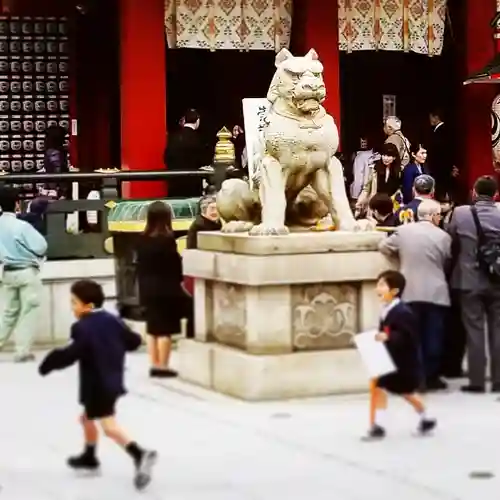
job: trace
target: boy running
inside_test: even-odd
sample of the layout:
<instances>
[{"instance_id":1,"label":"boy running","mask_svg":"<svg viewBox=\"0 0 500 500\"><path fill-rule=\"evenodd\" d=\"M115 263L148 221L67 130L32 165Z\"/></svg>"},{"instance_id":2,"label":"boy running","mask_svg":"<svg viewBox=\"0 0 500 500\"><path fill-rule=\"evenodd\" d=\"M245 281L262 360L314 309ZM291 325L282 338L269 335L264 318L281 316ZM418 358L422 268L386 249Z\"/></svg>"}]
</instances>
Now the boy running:
<instances>
[{"instance_id":1,"label":"boy running","mask_svg":"<svg viewBox=\"0 0 500 500\"><path fill-rule=\"evenodd\" d=\"M144 489L151 481L151 471L157 459L157 452L146 450L130 439L117 423L115 416L115 406L118 399L125 394L124 379L125 359L126 351L136 351L141 344L141 337L129 329L121 320L102 308L105 299L102 287L93 280L82 280L74 283L71 289L71 306L77 320L71 328L71 344L64 348L52 350L46 357L39 368L40 375L44 376L55 370L61 370L79 362L80 394L79 400L83 407L83 413L81 417L85 441L85 448L82 454L68 459L68 466L75 470L96 471L101 467L96 455L98 437L97 422L105 435L113 440L129 454L133 461L135 468L134 483L137 489Z\"/></svg>"}]
</instances>

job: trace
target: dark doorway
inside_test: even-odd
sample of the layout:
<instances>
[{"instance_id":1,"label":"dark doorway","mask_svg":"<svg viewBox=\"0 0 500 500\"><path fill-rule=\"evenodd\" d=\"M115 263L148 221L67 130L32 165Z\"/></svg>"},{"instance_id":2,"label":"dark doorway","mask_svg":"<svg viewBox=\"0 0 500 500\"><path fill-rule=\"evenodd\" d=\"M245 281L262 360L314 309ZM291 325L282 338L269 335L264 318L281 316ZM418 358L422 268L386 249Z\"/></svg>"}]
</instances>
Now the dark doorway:
<instances>
[{"instance_id":1,"label":"dark doorway","mask_svg":"<svg viewBox=\"0 0 500 500\"><path fill-rule=\"evenodd\" d=\"M342 138L343 150L350 152L357 148L360 135L365 133L376 146L384 140L382 127L383 119L383 94L396 95L396 113L403 123L403 132L413 142L426 142L430 129L427 113L438 106L444 113L444 118L451 128L458 120L457 104L460 93L462 77L460 40L455 39L455 33L460 33L460 12L458 2L449 2L449 13L447 20L443 52L440 56L430 57L413 53L393 52L366 52L342 53L340 59L342 129Z\"/></svg>"},{"instance_id":2,"label":"dark doorway","mask_svg":"<svg viewBox=\"0 0 500 500\"><path fill-rule=\"evenodd\" d=\"M273 75L275 54L270 51L255 51L243 52L228 50L212 52L200 49L167 49L167 94L168 130L173 132L178 126L179 120L187 109L196 108L202 117L200 131L208 142L215 141L217 131L224 126L230 127L243 123L242 99L249 97L265 97Z\"/></svg>"}]
</instances>

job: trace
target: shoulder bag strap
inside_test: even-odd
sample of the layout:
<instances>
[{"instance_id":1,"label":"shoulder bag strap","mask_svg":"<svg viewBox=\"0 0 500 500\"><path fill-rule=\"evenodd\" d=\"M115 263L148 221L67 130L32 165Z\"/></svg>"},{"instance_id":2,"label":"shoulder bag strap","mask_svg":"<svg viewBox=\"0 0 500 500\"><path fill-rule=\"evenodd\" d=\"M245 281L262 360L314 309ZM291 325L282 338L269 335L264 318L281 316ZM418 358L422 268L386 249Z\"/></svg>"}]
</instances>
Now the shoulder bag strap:
<instances>
[{"instance_id":1,"label":"shoulder bag strap","mask_svg":"<svg viewBox=\"0 0 500 500\"><path fill-rule=\"evenodd\" d=\"M410 148L408 144L409 142L406 138L402 133L401 131L396 131L395 133L400 139L402 143L404 148L404 152L409 156L411 163L411 157Z\"/></svg>"},{"instance_id":2,"label":"shoulder bag strap","mask_svg":"<svg viewBox=\"0 0 500 500\"><path fill-rule=\"evenodd\" d=\"M483 244L485 240L485 234L481 225L478 215L477 209L475 206L471 206L471 211L474 222L476 229L478 240L479 245Z\"/></svg>"}]
</instances>

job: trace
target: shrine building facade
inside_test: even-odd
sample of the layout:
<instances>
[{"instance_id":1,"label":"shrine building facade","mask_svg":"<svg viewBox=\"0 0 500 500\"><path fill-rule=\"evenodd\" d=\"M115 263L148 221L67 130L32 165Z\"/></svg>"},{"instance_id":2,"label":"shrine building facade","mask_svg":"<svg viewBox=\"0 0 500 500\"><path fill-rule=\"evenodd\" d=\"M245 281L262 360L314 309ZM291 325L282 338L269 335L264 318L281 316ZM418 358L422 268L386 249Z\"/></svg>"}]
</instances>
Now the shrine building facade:
<instances>
[{"instance_id":1,"label":"shrine building facade","mask_svg":"<svg viewBox=\"0 0 500 500\"><path fill-rule=\"evenodd\" d=\"M83 170L115 166L131 170L157 170L164 168L163 158L168 132L178 118L180 91L172 93L175 78L182 83L179 58L171 52L232 52L231 57L255 61L265 52L267 72L272 75L273 54L286 46L297 54L306 53L311 47L317 51L324 66L324 78L328 95L324 107L334 116L341 130L351 114L342 97L342 87L369 85L381 75L371 73L351 81L342 72L342 58L363 53L374 57L384 52L399 53L438 61L450 40L456 48L456 98L449 105L456 131L458 166L468 187L478 175L493 173L492 132L492 104L500 91L500 86L476 83L461 85L469 76L479 72L495 59L496 51L491 23L500 7L499 0L128 0L0 0L0 116L7 124L0 131L0 161L4 168L36 169L41 153L37 148L47 124L58 122L69 129L71 163ZM256 63L244 72L221 68L200 77L185 75L188 80L199 78L215 86L228 87L218 95L214 109L241 105L240 98L259 95L238 95L236 90L224 102L229 87L245 86L249 93L264 92L265 78L257 86L261 67ZM125 197L142 198L165 196L164 184L157 182L144 182L127 185ZM419 75L429 88L440 86L440 81L428 82L428 74ZM413 120L413 115L405 116L404 110L396 112L406 124ZM365 105L359 97L357 116L361 116ZM406 78L394 67L393 80ZM24 150L25 140L32 140L32 150ZM11 127L12 122L21 123L22 131ZM382 103L380 99L380 125L382 121ZM427 111L420 109L424 119Z\"/></svg>"}]
</instances>

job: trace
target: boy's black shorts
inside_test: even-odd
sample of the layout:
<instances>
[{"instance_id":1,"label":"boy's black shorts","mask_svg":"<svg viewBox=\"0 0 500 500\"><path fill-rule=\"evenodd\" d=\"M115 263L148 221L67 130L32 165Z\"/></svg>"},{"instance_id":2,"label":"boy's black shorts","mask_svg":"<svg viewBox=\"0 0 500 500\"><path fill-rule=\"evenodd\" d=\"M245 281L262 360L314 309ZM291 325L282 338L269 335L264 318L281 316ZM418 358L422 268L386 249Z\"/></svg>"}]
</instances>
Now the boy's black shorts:
<instances>
[{"instance_id":1,"label":"boy's black shorts","mask_svg":"<svg viewBox=\"0 0 500 500\"><path fill-rule=\"evenodd\" d=\"M96 395L83 403L85 415L88 420L98 420L114 416L116 403L118 398L115 396L111 396L103 394L99 394L101 395Z\"/></svg>"}]
</instances>

